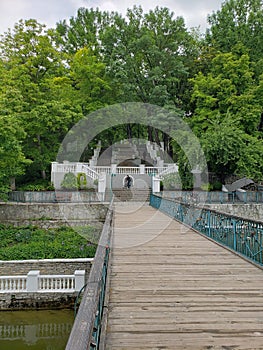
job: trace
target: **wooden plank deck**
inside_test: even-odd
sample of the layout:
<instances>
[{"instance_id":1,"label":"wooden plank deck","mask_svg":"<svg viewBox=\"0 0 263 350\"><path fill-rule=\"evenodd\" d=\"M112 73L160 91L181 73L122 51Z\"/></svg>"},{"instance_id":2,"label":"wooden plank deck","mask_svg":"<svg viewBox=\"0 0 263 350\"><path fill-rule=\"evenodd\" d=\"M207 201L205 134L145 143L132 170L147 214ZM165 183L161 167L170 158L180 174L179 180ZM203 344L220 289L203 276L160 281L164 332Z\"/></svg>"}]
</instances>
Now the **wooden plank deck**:
<instances>
[{"instance_id":1,"label":"wooden plank deck","mask_svg":"<svg viewBox=\"0 0 263 350\"><path fill-rule=\"evenodd\" d=\"M263 271L223 248L177 222L169 220L167 216L146 205L140 207L133 203L118 203L115 209L114 245L111 265L107 331L105 348L108 350L149 349L197 350L202 349L243 349L258 350L263 349Z\"/></svg>"}]
</instances>

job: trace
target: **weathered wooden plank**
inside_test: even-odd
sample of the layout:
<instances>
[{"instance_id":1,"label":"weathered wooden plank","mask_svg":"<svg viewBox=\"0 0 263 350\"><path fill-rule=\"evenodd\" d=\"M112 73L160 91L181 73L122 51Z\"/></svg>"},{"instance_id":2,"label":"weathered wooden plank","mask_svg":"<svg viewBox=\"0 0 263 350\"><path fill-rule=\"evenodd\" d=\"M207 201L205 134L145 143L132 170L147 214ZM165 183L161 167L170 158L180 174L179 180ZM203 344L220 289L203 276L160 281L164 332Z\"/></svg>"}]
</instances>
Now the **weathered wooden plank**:
<instances>
[{"instance_id":1,"label":"weathered wooden plank","mask_svg":"<svg viewBox=\"0 0 263 350\"><path fill-rule=\"evenodd\" d=\"M106 349L174 349L188 349L243 349L258 350L263 348L263 271L225 249L167 217L163 214L147 206L134 210L135 206L126 204L124 209L121 204L116 208L114 242L112 260L108 326L106 340Z\"/></svg>"}]
</instances>

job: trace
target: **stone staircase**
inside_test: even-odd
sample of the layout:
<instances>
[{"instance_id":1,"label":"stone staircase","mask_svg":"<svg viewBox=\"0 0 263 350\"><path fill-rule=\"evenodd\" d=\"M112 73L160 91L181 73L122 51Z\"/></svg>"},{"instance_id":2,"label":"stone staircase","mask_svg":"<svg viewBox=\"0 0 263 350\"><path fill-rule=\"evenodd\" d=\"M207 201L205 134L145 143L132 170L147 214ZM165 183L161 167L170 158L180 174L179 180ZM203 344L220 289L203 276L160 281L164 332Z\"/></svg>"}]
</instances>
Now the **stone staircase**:
<instances>
[{"instance_id":1,"label":"stone staircase","mask_svg":"<svg viewBox=\"0 0 263 350\"><path fill-rule=\"evenodd\" d=\"M106 192L106 196L105 200L108 201L111 199L113 193L115 197L115 201L124 202L149 202L150 198L150 189L133 189L135 188L125 189L121 188L119 189L113 189L112 191L108 190Z\"/></svg>"},{"instance_id":2,"label":"stone staircase","mask_svg":"<svg viewBox=\"0 0 263 350\"><path fill-rule=\"evenodd\" d=\"M139 158L138 156L138 152L135 145L134 145L130 143L124 143L122 144L120 143L113 145L112 164L122 164L122 163L127 161L128 160L134 160Z\"/></svg>"}]
</instances>

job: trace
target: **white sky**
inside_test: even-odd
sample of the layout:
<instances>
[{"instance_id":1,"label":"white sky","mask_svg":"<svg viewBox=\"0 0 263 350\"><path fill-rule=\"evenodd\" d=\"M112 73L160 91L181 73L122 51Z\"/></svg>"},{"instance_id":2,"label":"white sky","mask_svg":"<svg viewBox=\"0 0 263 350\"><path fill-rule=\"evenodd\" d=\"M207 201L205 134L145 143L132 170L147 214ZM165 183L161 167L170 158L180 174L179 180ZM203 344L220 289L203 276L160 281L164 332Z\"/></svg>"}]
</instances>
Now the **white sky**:
<instances>
[{"instance_id":1,"label":"white sky","mask_svg":"<svg viewBox=\"0 0 263 350\"><path fill-rule=\"evenodd\" d=\"M149 9L153 9L157 6L162 7L167 7L176 14L174 16L184 16L187 28L200 26L203 31L207 26L206 21L207 15L220 9L224 0L136 0L0 0L0 34L2 34L9 28L13 28L15 23L22 19L35 19L40 23L45 24L49 27L54 27L58 21L69 18L76 15L78 8L82 7L93 8L99 7L99 9L104 10L116 11L125 15L127 8L131 8L135 5L141 5L146 13Z\"/></svg>"}]
</instances>

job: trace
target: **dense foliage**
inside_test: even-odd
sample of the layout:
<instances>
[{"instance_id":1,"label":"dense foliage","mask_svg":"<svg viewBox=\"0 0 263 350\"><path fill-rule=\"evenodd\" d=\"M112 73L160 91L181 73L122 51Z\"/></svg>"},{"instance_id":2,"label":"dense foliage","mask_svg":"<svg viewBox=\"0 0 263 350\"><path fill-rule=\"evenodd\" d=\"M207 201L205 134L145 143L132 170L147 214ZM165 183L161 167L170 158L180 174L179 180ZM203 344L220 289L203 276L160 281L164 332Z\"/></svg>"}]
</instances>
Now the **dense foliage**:
<instances>
[{"instance_id":1,"label":"dense foliage","mask_svg":"<svg viewBox=\"0 0 263 350\"><path fill-rule=\"evenodd\" d=\"M144 102L163 107L172 112L170 116L180 116L188 123L201 142L208 164L209 170L219 175L222 181L231 173L251 177L256 180L262 180L263 166L263 113L262 109L263 103L263 12L261 0L228 0L223 3L221 9L208 15L208 28L205 35L199 33L198 29L186 29L183 17L177 17L169 9L158 7L144 14L140 6L127 10L127 16L85 8L80 8L76 16L67 21L61 20L54 29L49 29L35 20L22 20L0 38L0 77L2 83L0 89L0 191L8 188L15 178L22 184L48 178L50 171L50 163L55 160L61 141L74 124L86 116L102 107L123 102ZM165 132L153 128L134 124L122 125L104 132L99 136L104 147L119 139L134 137L146 138L157 143L164 142L165 149L181 167L181 173L189 167L185 155L171 139L173 120L159 116L159 124Z\"/></svg>"},{"instance_id":2,"label":"dense foliage","mask_svg":"<svg viewBox=\"0 0 263 350\"><path fill-rule=\"evenodd\" d=\"M88 226L79 228L79 234L71 228L67 227L63 227L56 229L49 229L47 230L34 227L19 227L21 228L1 225L0 228L0 260L17 260L40 259L69 258L90 258L95 256L96 249L99 237L99 232L94 227Z\"/></svg>"}]
</instances>

